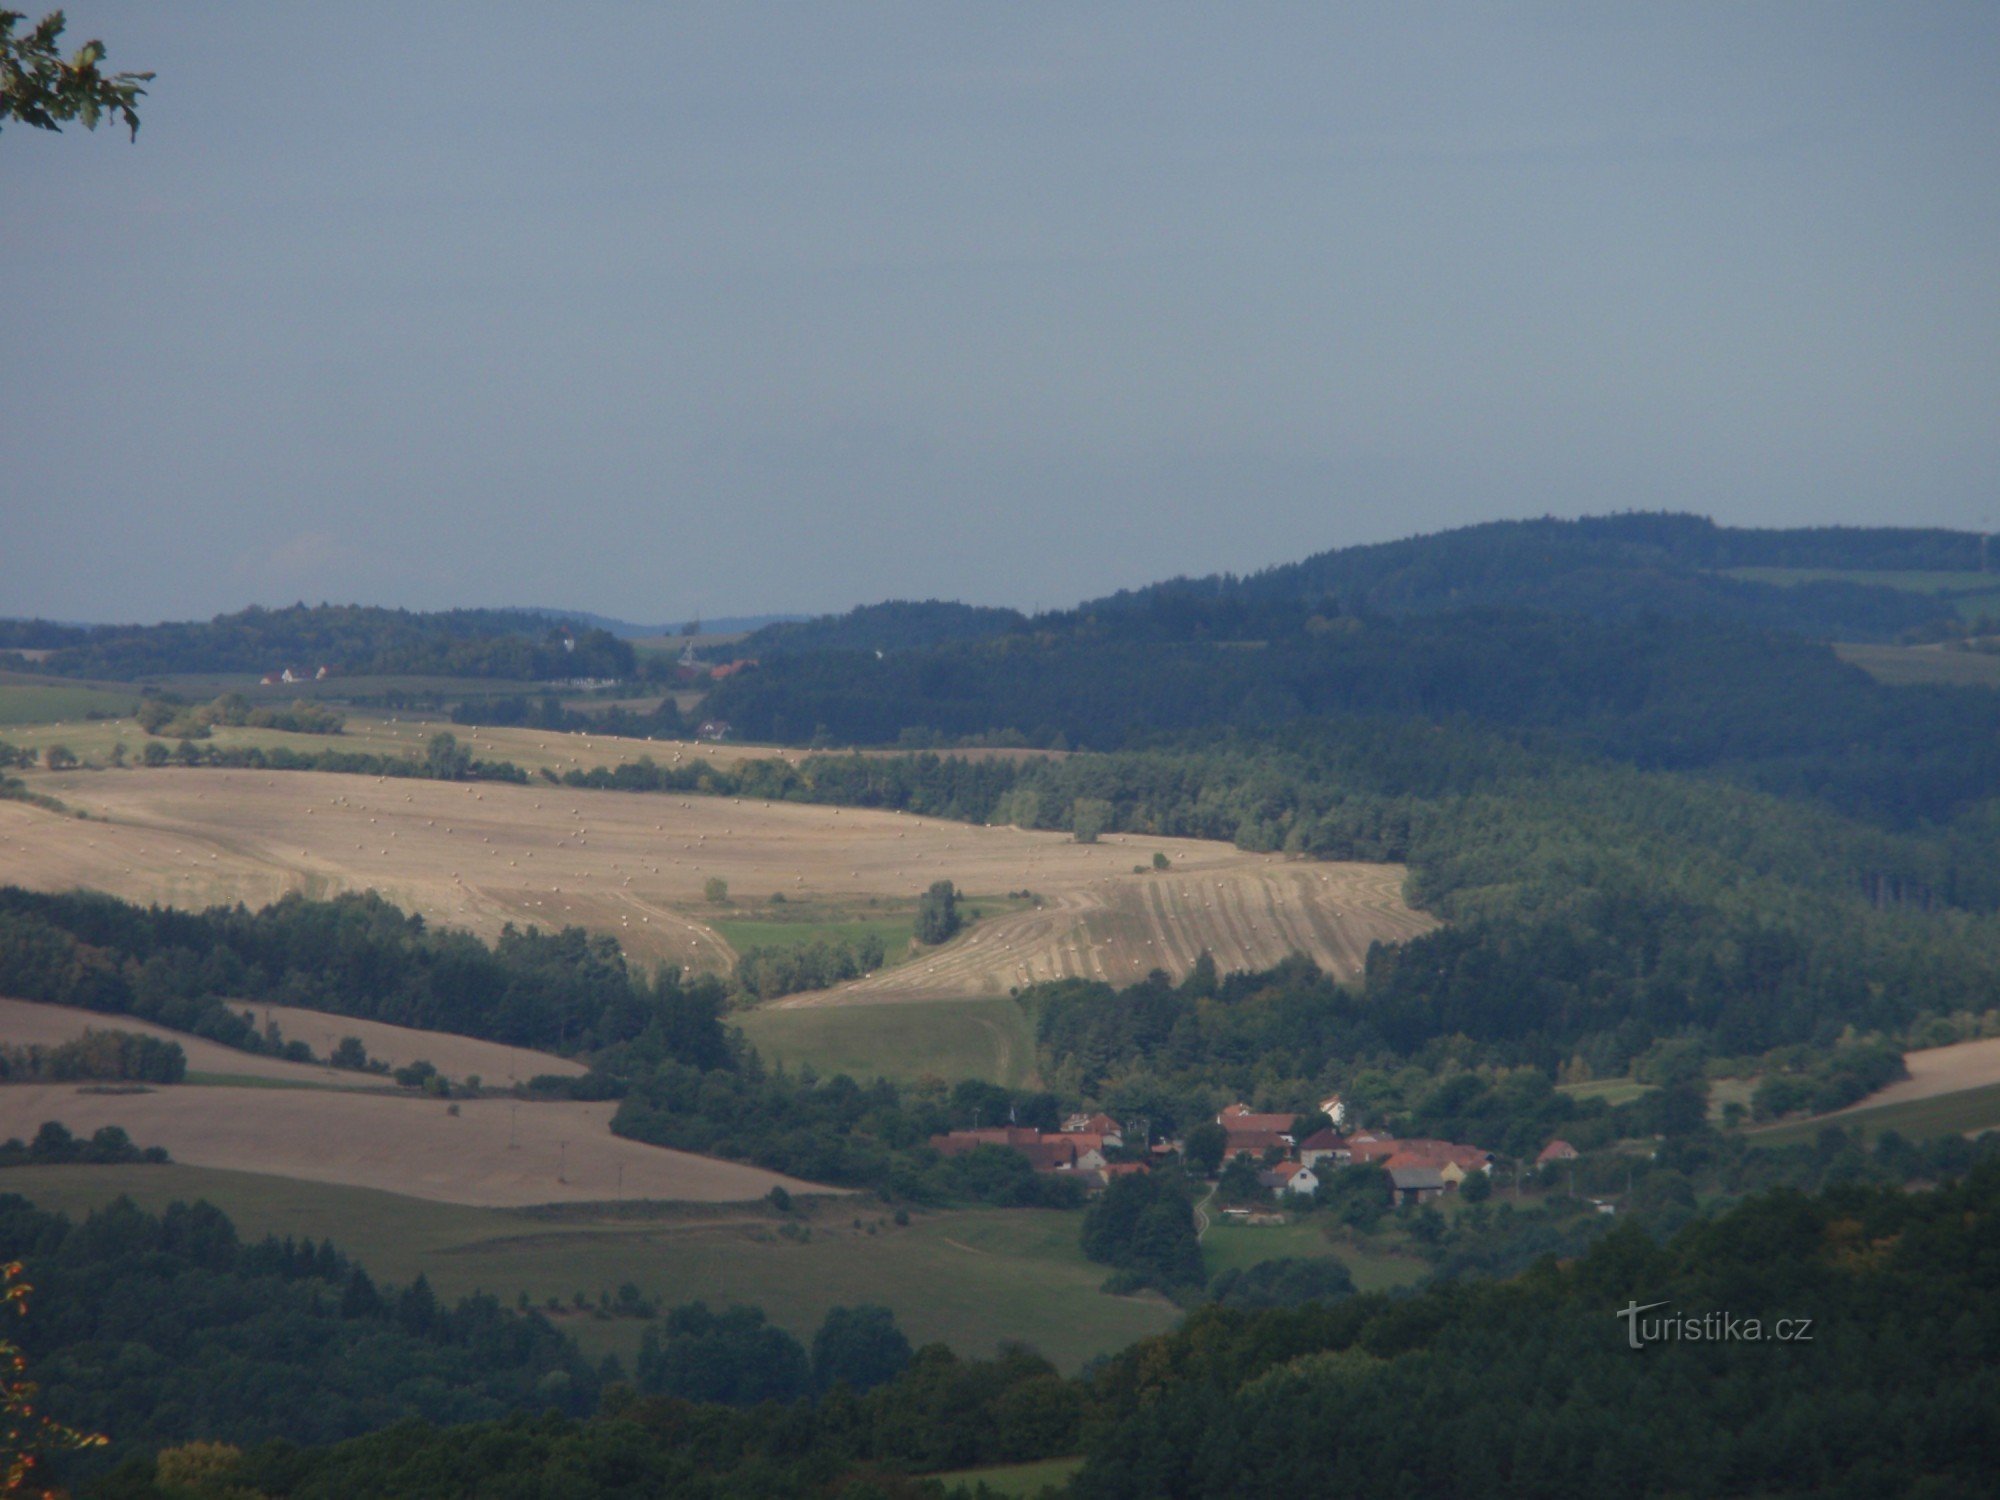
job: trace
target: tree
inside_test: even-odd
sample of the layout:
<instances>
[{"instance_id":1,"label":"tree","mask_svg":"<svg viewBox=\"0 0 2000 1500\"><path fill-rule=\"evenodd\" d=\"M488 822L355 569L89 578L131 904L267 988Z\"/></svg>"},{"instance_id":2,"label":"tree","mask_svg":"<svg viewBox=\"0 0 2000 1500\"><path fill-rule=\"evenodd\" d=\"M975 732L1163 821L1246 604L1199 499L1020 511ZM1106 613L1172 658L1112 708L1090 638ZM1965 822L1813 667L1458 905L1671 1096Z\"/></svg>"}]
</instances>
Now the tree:
<instances>
[{"instance_id":1,"label":"tree","mask_svg":"<svg viewBox=\"0 0 2000 1500\"><path fill-rule=\"evenodd\" d=\"M40 1479L41 1460L47 1455L104 1446L108 1440L103 1436L79 1432L54 1422L35 1408L38 1386L26 1378L26 1360L17 1346L0 1337L0 1495L51 1500L61 1492L43 1485ZM17 1262L0 1266L0 1313L10 1309L25 1315L31 1286L19 1280L23 1267Z\"/></svg>"},{"instance_id":2,"label":"tree","mask_svg":"<svg viewBox=\"0 0 2000 1500\"><path fill-rule=\"evenodd\" d=\"M1219 1123L1208 1121L1187 1130L1183 1144L1183 1156L1189 1167L1206 1176L1212 1176L1219 1170L1227 1142L1227 1133Z\"/></svg>"},{"instance_id":3,"label":"tree","mask_svg":"<svg viewBox=\"0 0 2000 1500\"><path fill-rule=\"evenodd\" d=\"M428 741L426 764L429 775L436 779L447 780L461 780L471 768L471 756L450 732L439 732Z\"/></svg>"},{"instance_id":4,"label":"tree","mask_svg":"<svg viewBox=\"0 0 2000 1500\"><path fill-rule=\"evenodd\" d=\"M886 1307L867 1305L850 1308L838 1306L830 1309L812 1342L811 1359L815 1386L823 1392L843 1382L859 1394L892 1380L911 1363L912 1351L909 1341L896 1324L892 1312Z\"/></svg>"},{"instance_id":5,"label":"tree","mask_svg":"<svg viewBox=\"0 0 2000 1500\"><path fill-rule=\"evenodd\" d=\"M107 51L101 40L88 40L66 61L56 47L67 21L62 10L53 11L24 34L16 30L28 18L22 13L0 9L0 123L10 118L44 130L60 131L63 121L78 120L93 131L106 113L123 118L134 140L140 123L135 102L147 92L140 85L156 76L150 72L129 72L107 75L99 69Z\"/></svg>"},{"instance_id":6,"label":"tree","mask_svg":"<svg viewBox=\"0 0 2000 1500\"><path fill-rule=\"evenodd\" d=\"M1249 1204L1269 1201L1269 1192L1258 1180L1259 1164L1246 1152L1237 1152L1223 1169L1219 1178L1218 1195L1225 1202L1233 1204Z\"/></svg>"},{"instance_id":7,"label":"tree","mask_svg":"<svg viewBox=\"0 0 2000 1500\"><path fill-rule=\"evenodd\" d=\"M919 942L933 946L945 942L959 930L961 922L957 909L957 894L952 883L947 880L933 883L921 898L915 920L914 933Z\"/></svg>"},{"instance_id":8,"label":"tree","mask_svg":"<svg viewBox=\"0 0 2000 1500\"><path fill-rule=\"evenodd\" d=\"M729 895L729 889L726 881L720 877L709 877L704 884L704 895L709 902L717 904L727 903Z\"/></svg>"},{"instance_id":9,"label":"tree","mask_svg":"<svg viewBox=\"0 0 2000 1500\"><path fill-rule=\"evenodd\" d=\"M54 744L47 747L44 752L44 762L48 769L53 770L71 769L78 765L78 757L70 747L60 744Z\"/></svg>"}]
</instances>

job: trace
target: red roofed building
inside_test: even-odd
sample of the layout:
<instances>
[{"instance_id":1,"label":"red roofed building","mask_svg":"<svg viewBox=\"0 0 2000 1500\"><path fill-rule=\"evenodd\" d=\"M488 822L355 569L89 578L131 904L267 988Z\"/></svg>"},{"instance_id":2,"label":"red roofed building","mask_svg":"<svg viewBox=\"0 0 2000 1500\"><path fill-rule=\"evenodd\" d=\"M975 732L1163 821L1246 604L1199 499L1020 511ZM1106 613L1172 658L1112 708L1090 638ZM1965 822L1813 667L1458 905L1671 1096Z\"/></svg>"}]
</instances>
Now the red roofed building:
<instances>
[{"instance_id":1,"label":"red roofed building","mask_svg":"<svg viewBox=\"0 0 2000 1500\"><path fill-rule=\"evenodd\" d=\"M1537 1164L1542 1165L1554 1162L1575 1160L1580 1156L1579 1152L1565 1140L1555 1139L1546 1145L1537 1157Z\"/></svg>"}]
</instances>

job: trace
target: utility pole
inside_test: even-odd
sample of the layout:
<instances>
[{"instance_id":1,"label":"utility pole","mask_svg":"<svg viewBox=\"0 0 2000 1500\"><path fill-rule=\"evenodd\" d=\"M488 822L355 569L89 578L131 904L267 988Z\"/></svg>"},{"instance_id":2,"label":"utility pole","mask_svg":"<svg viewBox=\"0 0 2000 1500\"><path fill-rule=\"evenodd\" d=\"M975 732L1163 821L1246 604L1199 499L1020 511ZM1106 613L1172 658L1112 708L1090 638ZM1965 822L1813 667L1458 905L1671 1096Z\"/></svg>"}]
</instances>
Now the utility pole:
<instances>
[{"instance_id":1,"label":"utility pole","mask_svg":"<svg viewBox=\"0 0 2000 1500\"><path fill-rule=\"evenodd\" d=\"M518 1103L509 1103L510 1135L507 1149L513 1150L518 1149L517 1132L517 1119Z\"/></svg>"},{"instance_id":2,"label":"utility pole","mask_svg":"<svg viewBox=\"0 0 2000 1500\"><path fill-rule=\"evenodd\" d=\"M557 1181L566 1183L566 1151L567 1141L559 1141L559 1168Z\"/></svg>"}]
</instances>

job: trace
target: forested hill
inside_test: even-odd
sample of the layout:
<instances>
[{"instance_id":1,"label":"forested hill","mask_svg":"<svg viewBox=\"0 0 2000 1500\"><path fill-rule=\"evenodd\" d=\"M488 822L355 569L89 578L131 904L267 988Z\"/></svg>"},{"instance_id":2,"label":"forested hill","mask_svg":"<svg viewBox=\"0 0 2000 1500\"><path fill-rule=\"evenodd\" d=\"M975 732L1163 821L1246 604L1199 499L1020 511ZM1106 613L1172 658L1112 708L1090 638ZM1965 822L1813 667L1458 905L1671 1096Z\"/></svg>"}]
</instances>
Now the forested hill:
<instances>
[{"instance_id":1,"label":"forested hill","mask_svg":"<svg viewBox=\"0 0 2000 1500\"><path fill-rule=\"evenodd\" d=\"M1944 613L1935 597L1913 594L1864 579L1806 581L1785 587L1724 576L1724 569L1758 568L1854 572L1976 572L1982 567L1981 538L1974 533L1927 529L1822 527L1779 530L1728 528L1694 515L1635 513L1567 521L1552 519L1495 522L1383 544L1339 549L1242 577L1221 575L1171 581L1084 605L1084 612L1153 607L1187 594L1272 603L1301 603L1353 613L1419 613L1484 606L1517 606L1611 618L1647 613L1723 619L1818 637L1869 639L1887 637Z\"/></svg>"},{"instance_id":2,"label":"forested hill","mask_svg":"<svg viewBox=\"0 0 2000 1500\"><path fill-rule=\"evenodd\" d=\"M1563 616L1488 611L1398 619L1304 616L1295 609L1216 599L1184 611L1163 610L1057 632L885 655L828 652L772 659L717 686L708 708L751 739L801 740L813 735L851 744L924 743L976 737L1107 751L1155 742L1163 735L1232 730L1260 738L1289 725L1370 715L1444 726L1459 721L1651 769L1718 771L1770 791L1810 797L1851 813L1889 822L1942 818L2000 790L2000 697L1986 690L1885 688L1814 642L1714 623L1662 619L1598 622Z\"/></svg>"},{"instance_id":3,"label":"forested hill","mask_svg":"<svg viewBox=\"0 0 2000 1500\"><path fill-rule=\"evenodd\" d=\"M0 646L52 650L40 668L59 675L121 680L173 673L315 671L322 665L339 674L431 674L523 680L630 677L635 661L632 646L607 631L557 623L537 611L468 609L426 613L353 605L297 605L276 609L253 607L204 622L69 627L14 621L0 627Z\"/></svg>"},{"instance_id":4,"label":"forested hill","mask_svg":"<svg viewBox=\"0 0 2000 1500\"><path fill-rule=\"evenodd\" d=\"M892 651L991 637L1024 626L1027 617L1014 610L931 600L918 602L894 601L859 607L841 615L828 615L809 620L779 622L762 628L732 650L735 656L756 656L813 651Z\"/></svg>"}]
</instances>

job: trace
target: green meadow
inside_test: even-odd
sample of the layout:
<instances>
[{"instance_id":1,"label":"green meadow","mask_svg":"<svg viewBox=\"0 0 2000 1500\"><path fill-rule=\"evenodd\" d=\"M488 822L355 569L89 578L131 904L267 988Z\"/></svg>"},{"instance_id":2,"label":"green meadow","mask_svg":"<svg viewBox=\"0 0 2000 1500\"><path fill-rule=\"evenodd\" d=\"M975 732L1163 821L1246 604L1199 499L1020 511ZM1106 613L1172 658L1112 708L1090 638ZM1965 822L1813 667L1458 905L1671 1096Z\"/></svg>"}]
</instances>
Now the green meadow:
<instances>
[{"instance_id":1,"label":"green meadow","mask_svg":"<svg viewBox=\"0 0 2000 1500\"><path fill-rule=\"evenodd\" d=\"M508 1211L435 1203L364 1189L311 1184L263 1175L172 1165L149 1167L22 1166L0 1174L0 1191L19 1193L43 1207L80 1215L124 1193L155 1212L173 1201L206 1199L230 1214L243 1235L330 1238L381 1279L402 1284L422 1272L447 1299L484 1289L511 1304L523 1293L538 1307L554 1296L568 1309L579 1291L589 1303L629 1282L665 1305L698 1299L759 1305L779 1324L807 1339L833 1305L888 1305L914 1343L944 1342L966 1355L984 1355L1009 1339L1033 1345L1067 1371L1175 1323L1177 1310L1157 1296L1115 1297L1099 1292L1106 1270L1085 1260L1077 1246L1079 1215L1052 1211L982 1209L911 1214L905 1227L875 1198L813 1199L786 1216L764 1204L630 1207L620 1213ZM616 1352L629 1366L644 1324L566 1311L558 1321L592 1357Z\"/></svg>"}]
</instances>

